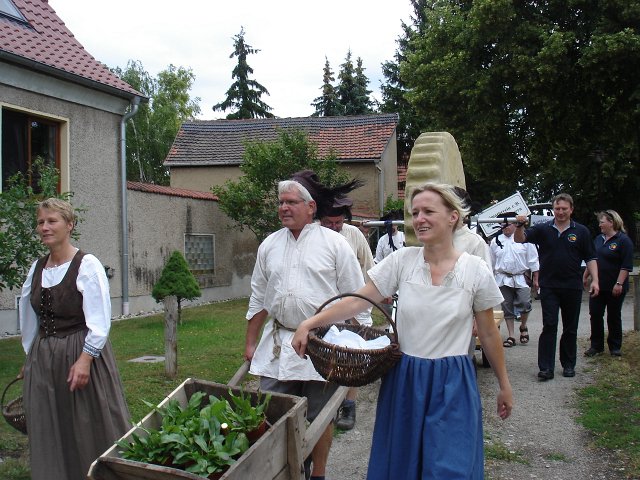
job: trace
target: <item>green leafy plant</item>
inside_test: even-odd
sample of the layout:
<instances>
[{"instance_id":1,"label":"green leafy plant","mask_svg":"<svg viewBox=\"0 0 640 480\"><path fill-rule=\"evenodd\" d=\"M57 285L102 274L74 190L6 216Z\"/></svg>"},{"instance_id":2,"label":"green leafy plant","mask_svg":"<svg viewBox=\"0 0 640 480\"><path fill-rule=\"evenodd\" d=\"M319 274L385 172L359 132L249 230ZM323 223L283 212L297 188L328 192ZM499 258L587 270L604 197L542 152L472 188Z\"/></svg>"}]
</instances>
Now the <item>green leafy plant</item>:
<instances>
[{"instance_id":1,"label":"green leafy plant","mask_svg":"<svg viewBox=\"0 0 640 480\"><path fill-rule=\"evenodd\" d=\"M116 443L121 449L120 454L126 459L183 469L189 472L205 477L213 473L226 471L250 446L246 428L254 429L253 425L261 419L259 424L265 420L264 412L270 398L266 398L255 407L250 406L250 397L242 394L238 397L233 396L240 406L234 408L229 401L210 395L208 404L202 406L205 393L196 391L190 398L186 406L182 407L176 399L171 399L163 407L155 407L147 402L143 402L153 408L161 417L161 425L159 429L142 429L148 436L132 434L132 441L121 440ZM226 422L234 426L230 428Z\"/></svg>"},{"instance_id":2,"label":"green leafy plant","mask_svg":"<svg viewBox=\"0 0 640 480\"><path fill-rule=\"evenodd\" d=\"M132 432L131 440L120 440L116 442L116 445L121 448L120 453L123 458L136 461L160 465L167 465L171 463L173 457L171 445L162 442L162 435L159 430L140 427L147 435L138 435Z\"/></svg>"},{"instance_id":3,"label":"green leafy plant","mask_svg":"<svg viewBox=\"0 0 640 480\"><path fill-rule=\"evenodd\" d=\"M22 284L32 262L47 251L35 231L36 219L36 210L39 202L50 197L55 197L68 201L72 198L72 193L57 194L57 189L59 173L55 167L47 164L40 156L34 160L32 168L26 174L18 173L9 178L5 187L0 190L0 253L0 290L19 288ZM36 186L32 186L30 177L37 178ZM78 239L78 231L74 228L73 238ZM78 213L86 209L76 209Z\"/></svg>"},{"instance_id":4,"label":"green leafy plant","mask_svg":"<svg viewBox=\"0 0 640 480\"><path fill-rule=\"evenodd\" d=\"M251 396L242 390L237 396L229 389L229 396L231 401L225 414L232 431L239 431L250 432L259 428L266 420L266 410L271 398L271 394L262 395L259 391L257 397L257 405L253 406L251 402Z\"/></svg>"}]
</instances>

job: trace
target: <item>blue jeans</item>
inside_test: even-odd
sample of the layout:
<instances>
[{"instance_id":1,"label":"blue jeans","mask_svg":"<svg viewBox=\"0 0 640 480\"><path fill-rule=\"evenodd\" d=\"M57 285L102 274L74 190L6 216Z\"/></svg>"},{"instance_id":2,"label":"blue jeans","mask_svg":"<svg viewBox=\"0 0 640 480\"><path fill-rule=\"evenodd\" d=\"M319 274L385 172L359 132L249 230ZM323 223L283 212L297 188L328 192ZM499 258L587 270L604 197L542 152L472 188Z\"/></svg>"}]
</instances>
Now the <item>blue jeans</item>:
<instances>
[{"instance_id":1,"label":"blue jeans","mask_svg":"<svg viewBox=\"0 0 640 480\"><path fill-rule=\"evenodd\" d=\"M538 365L540 370L555 370L555 357L559 316L561 314L563 328L560 340L560 361L563 368L575 368L576 362L577 340L577 332L582 295L582 290L541 287L540 291L543 325L543 329L539 338L538 353Z\"/></svg>"},{"instance_id":2,"label":"blue jeans","mask_svg":"<svg viewBox=\"0 0 640 480\"><path fill-rule=\"evenodd\" d=\"M621 311L626 292L617 297L613 295L611 291L600 291L598 296L590 298L589 305L591 329L591 347L598 351L604 351L604 314L606 308L607 316L607 324L608 330L607 343L610 351L621 349L622 341L622 324Z\"/></svg>"}]
</instances>

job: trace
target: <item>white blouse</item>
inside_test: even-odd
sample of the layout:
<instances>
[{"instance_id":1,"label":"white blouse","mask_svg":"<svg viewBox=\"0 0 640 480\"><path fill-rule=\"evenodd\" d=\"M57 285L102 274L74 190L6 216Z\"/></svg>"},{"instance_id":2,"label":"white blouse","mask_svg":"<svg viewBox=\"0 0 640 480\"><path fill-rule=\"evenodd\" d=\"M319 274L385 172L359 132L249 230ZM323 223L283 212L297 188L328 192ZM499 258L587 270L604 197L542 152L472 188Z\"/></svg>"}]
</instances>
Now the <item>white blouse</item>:
<instances>
[{"instance_id":1,"label":"white blouse","mask_svg":"<svg viewBox=\"0 0 640 480\"><path fill-rule=\"evenodd\" d=\"M90 254L86 254L81 262L76 283L78 291L83 294L83 308L86 324L89 330L85 339L85 351L97 357L106 343L111 325L111 307L108 280L103 266L97 258ZM20 322L23 349L27 354L38 333L39 323L38 317L31 305L31 286L33 275L37 261L32 264L23 286L19 304ZM62 281L71 263L70 261L56 267L43 269L41 286L46 289L58 284Z\"/></svg>"},{"instance_id":2,"label":"white blouse","mask_svg":"<svg viewBox=\"0 0 640 480\"><path fill-rule=\"evenodd\" d=\"M354 292L364 285L364 279L355 255L343 236L318 224L309 224L304 227L296 240L289 229L284 228L268 236L259 247L251 282L252 292L246 317L248 321L264 308L271 318L266 324L251 364L250 374L286 380L324 380L313 367L310 359L301 359L290 345L294 332L283 328L274 333L274 318L290 329L295 329L304 320L312 316L320 305L337 294ZM363 312L356 317L359 322L366 321L367 313ZM281 349L278 356L273 355L276 342Z\"/></svg>"}]
</instances>

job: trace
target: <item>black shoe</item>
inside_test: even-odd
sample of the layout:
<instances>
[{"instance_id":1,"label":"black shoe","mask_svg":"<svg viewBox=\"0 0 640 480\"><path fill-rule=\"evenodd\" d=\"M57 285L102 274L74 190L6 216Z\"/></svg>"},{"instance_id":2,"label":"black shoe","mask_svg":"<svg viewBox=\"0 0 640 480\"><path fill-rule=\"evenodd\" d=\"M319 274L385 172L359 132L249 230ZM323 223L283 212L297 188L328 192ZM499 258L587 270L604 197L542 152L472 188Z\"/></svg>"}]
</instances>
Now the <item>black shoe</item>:
<instances>
[{"instance_id":1,"label":"black shoe","mask_svg":"<svg viewBox=\"0 0 640 480\"><path fill-rule=\"evenodd\" d=\"M620 350L611 350L610 352L611 356L621 357L621 355L622 355Z\"/></svg>"},{"instance_id":2,"label":"black shoe","mask_svg":"<svg viewBox=\"0 0 640 480\"><path fill-rule=\"evenodd\" d=\"M538 374L538 378L542 381L546 381L554 378L554 372L551 370L540 370Z\"/></svg>"},{"instance_id":3,"label":"black shoe","mask_svg":"<svg viewBox=\"0 0 640 480\"><path fill-rule=\"evenodd\" d=\"M567 367L563 369L563 376L566 377L574 377L575 375L575 369L570 367Z\"/></svg>"},{"instance_id":4,"label":"black shoe","mask_svg":"<svg viewBox=\"0 0 640 480\"><path fill-rule=\"evenodd\" d=\"M595 348L591 347L583 353L587 357L594 357L594 356L602 354L604 352L601 350L596 350Z\"/></svg>"},{"instance_id":5,"label":"black shoe","mask_svg":"<svg viewBox=\"0 0 640 480\"><path fill-rule=\"evenodd\" d=\"M356 407L355 403L347 404L343 403L338 412L338 418L335 424L337 428L344 430L349 430L353 429L355 425L356 415Z\"/></svg>"}]
</instances>

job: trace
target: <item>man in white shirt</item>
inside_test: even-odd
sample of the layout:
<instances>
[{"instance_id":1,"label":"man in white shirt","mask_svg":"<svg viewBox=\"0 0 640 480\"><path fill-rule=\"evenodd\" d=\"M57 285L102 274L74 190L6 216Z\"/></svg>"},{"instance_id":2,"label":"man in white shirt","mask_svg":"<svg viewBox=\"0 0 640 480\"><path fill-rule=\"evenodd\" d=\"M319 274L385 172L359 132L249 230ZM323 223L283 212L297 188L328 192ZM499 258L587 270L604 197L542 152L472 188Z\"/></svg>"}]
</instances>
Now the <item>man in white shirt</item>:
<instances>
[{"instance_id":1,"label":"man in white shirt","mask_svg":"<svg viewBox=\"0 0 640 480\"><path fill-rule=\"evenodd\" d=\"M330 229L339 233L345 237L355 254L357 258L361 268L365 282L369 279L367 272L373 265L373 257L366 238L362 232L357 227L345 223L345 220L351 220L352 217L351 212L352 200L348 198L341 198L333 206L320 220L322 226ZM355 426L356 414L356 406L357 388L351 387L339 410L336 426L343 430L351 430ZM365 324L369 326L373 323L369 317L369 321Z\"/></svg>"},{"instance_id":2,"label":"man in white shirt","mask_svg":"<svg viewBox=\"0 0 640 480\"><path fill-rule=\"evenodd\" d=\"M245 358L251 361L250 374L260 376L260 389L308 397L307 419L313 421L336 390L337 386L327 382L316 372L310 359L300 359L290 344L294 331L303 320L312 316L320 305L336 294L354 292L365 284L355 255L343 236L313 221L320 202L320 211L333 204L334 191L321 188L314 173L307 170L293 176L294 180L280 182L278 214L283 227L266 238L259 247L251 282L252 292L246 317L248 322L245 346ZM332 439L334 425L330 424L312 451L311 479L323 479ZM265 322L264 328L259 344L258 337ZM311 190L316 195L317 201L312 196Z\"/></svg>"},{"instance_id":3,"label":"man in white shirt","mask_svg":"<svg viewBox=\"0 0 640 480\"><path fill-rule=\"evenodd\" d=\"M396 225L390 224L386 227L386 233L379 238L376 249L376 253L374 261L376 263L380 262L394 251L405 246L405 239L404 232L400 231ZM403 220L403 216L402 211L391 211L379 219L383 221Z\"/></svg>"},{"instance_id":4,"label":"man in white shirt","mask_svg":"<svg viewBox=\"0 0 640 480\"><path fill-rule=\"evenodd\" d=\"M502 227L502 232L491 241L490 248L491 257L496 281L504 298L502 308L508 331L508 338L502 343L505 348L516 346L514 322L516 315L516 308L520 315L520 343L525 344L529 341L527 322L529 313L531 309L531 289L524 274L530 271L533 277L533 284L537 284L539 265L538 253L535 246L530 243L516 243L513 236L516 228L514 223L503 222ZM515 217L515 213L510 212L500 215L506 217Z\"/></svg>"},{"instance_id":5,"label":"man in white shirt","mask_svg":"<svg viewBox=\"0 0 640 480\"><path fill-rule=\"evenodd\" d=\"M400 231L397 226L390 223L395 220L404 220L403 213L401 210L392 210L379 219L386 222L385 227L387 233L379 237L376 249L376 254L374 259L374 263L378 263L395 251L405 246L405 239L404 232ZM394 302L397 302L398 298L397 294L392 297L385 298L381 304L386 313L393 318L393 312Z\"/></svg>"}]
</instances>

